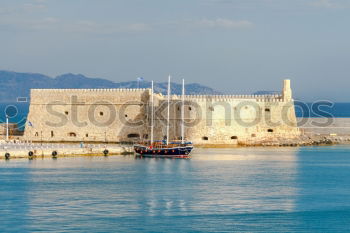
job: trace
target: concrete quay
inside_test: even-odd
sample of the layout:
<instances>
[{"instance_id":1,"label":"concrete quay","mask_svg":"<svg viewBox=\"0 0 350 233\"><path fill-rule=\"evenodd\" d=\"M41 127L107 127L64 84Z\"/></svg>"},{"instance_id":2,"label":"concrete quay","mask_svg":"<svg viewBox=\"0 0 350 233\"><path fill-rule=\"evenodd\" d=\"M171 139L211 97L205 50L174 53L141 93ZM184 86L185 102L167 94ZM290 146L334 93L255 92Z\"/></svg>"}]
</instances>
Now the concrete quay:
<instances>
[{"instance_id":1,"label":"concrete quay","mask_svg":"<svg viewBox=\"0 0 350 233\"><path fill-rule=\"evenodd\" d=\"M55 158L61 157L84 156L98 156L117 155L128 154L133 153L132 145L106 144L84 144L62 143L36 143L14 142L0 142L0 159L23 158L52 157Z\"/></svg>"}]
</instances>

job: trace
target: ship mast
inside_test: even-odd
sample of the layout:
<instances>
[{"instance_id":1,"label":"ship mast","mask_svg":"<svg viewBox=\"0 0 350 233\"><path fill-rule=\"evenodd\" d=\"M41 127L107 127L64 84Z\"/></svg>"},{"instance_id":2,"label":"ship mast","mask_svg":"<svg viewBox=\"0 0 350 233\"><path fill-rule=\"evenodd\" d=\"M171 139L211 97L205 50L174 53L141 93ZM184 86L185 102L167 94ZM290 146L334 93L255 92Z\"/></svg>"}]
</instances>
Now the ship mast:
<instances>
[{"instance_id":1,"label":"ship mast","mask_svg":"<svg viewBox=\"0 0 350 233\"><path fill-rule=\"evenodd\" d=\"M150 145L152 146L154 139L154 84L152 79L151 86L151 138Z\"/></svg>"},{"instance_id":2,"label":"ship mast","mask_svg":"<svg viewBox=\"0 0 350 233\"><path fill-rule=\"evenodd\" d=\"M168 102L167 111L167 129L166 140L167 146L169 143L169 135L170 121L169 123L170 119L170 98L171 92L170 87L171 77L169 74L168 81L168 88L167 93L168 91L167 96L168 94L167 99L167 104Z\"/></svg>"},{"instance_id":3,"label":"ship mast","mask_svg":"<svg viewBox=\"0 0 350 233\"><path fill-rule=\"evenodd\" d=\"M182 106L181 113L181 136L182 144L184 144L184 104L185 106L184 99L185 91L184 78L182 81L182 104L181 108Z\"/></svg>"}]
</instances>

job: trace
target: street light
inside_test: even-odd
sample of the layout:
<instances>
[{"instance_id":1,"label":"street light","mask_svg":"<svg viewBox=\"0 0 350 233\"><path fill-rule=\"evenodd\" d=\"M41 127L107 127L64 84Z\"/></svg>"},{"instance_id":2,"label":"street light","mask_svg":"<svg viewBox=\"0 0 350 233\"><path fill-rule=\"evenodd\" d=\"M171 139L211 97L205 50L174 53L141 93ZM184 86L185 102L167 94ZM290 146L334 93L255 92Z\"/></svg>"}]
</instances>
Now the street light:
<instances>
[{"instance_id":1,"label":"street light","mask_svg":"<svg viewBox=\"0 0 350 233\"><path fill-rule=\"evenodd\" d=\"M6 113L6 141L10 140L9 139L9 117Z\"/></svg>"}]
</instances>

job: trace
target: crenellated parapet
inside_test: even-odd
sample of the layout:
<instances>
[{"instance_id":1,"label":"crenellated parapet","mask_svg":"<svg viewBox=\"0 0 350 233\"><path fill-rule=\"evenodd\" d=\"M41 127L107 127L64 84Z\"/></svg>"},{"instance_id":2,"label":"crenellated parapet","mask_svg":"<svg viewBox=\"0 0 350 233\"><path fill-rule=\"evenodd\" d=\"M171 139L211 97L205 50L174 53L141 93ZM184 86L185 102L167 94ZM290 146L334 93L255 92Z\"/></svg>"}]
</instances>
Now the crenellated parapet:
<instances>
[{"instance_id":1,"label":"crenellated parapet","mask_svg":"<svg viewBox=\"0 0 350 233\"><path fill-rule=\"evenodd\" d=\"M240 101L244 100L260 102L282 102L284 101L282 95L275 94L273 95L185 95L184 98L187 101L219 101L229 101L227 102L234 101ZM173 95L172 94L171 99L176 100L181 100L182 96L177 95ZM166 96L163 97L166 99Z\"/></svg>"},{"instance_id":2,"label":"crenellated parapet","mask_svg":"<svg viewBox=\"0 0 350 233\"><path fill-rule=\"evenodd\" d=\"M68 103L68 104L72 102L72 98L74 98L78 101L83 101L87 103L92 103L100 101L106 101L112 104L123 104L129 100L135 100L143 102L148 102L149 96L149 89L142 88L139 89L135 88L131 89L127 88L112 88L110 89L31 89L30 95L31 103L32 105L36 104L36 105L52 103L56 101Z\"/></svg>"},{"instance_id":3,"label":"crenellated parapet","mask_svg":"<svg viewBox=\"0 0 350 233\"><path fill-rule=\"evenodd\" d=\"M197 102L209 101L220 102L225 101L229 102L236 101L241 101L245 100L249 101L264 102L270 103L271 102L288 102L293 100L292 97L292 93L290 85L290 80L284 80L283 90L282 90L281 94L277 94L257 95L185 95L184 98L187 101L199 101ZM177 95L171 95L171 99L174 100L181 100L183 96ZM159 95L158 98L165 100L167 99L167 95Z\"/></svg>"},{"instance_id":4,"label":"crenellated parapet","mask_svg":"<svg viewBox=\"0 0 350 233\"><path fill-rule=\"evenodd\" d=\"M45 92L43 93L52 92L69 92L67 93L76 92L143 92L149 89L145 88L111 88L109 89L31 89L32 92Z\"/></svg>"}]
</instances>

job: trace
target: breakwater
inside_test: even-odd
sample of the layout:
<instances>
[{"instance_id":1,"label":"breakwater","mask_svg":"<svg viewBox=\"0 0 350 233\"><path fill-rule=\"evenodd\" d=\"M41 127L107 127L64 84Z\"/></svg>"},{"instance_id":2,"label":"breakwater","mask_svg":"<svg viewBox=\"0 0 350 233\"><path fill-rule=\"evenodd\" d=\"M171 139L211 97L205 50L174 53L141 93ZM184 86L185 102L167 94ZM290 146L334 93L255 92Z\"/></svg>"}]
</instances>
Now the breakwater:
<instances>
[{"instance_id":1,"label":"breakwater","mask_svg":"<svg viewBox=\"0 0 350 233\"><path fill-rule=\"evenodd\" d=\"M349 117L345 118L328 118L320 117L318 118L297 118L298 126L305 135L334 135L343 136L350 135L350 119Z\"/></svg>"},{"instance_id":2,"label":"breakwater","mask_svg":"<svg viewBox=\"0 0 350 233\"><path fill-rule=\"evenodd\" d=\"M300 128L301 135L297 137L291 138L284 138L277 135L273 138L262 139L253 139L247 140L243 143L239 143L240 146L313 146L322 145L345 144L350 144L350 118L329 118L321 117L315 118L303 117L305 118L299 117L301 118L297 118L297 123L299 130Z\"/></svg>"},{"instance_id":3,"label":"breakwater","mask_svg":"<svg viewBox=\"0 0 350 233\"><path fill-rule=\"evenodd\" d=\"M37 143L15 142L10 142L6 143L4 142L0 144L0 159L21 158L26 158L51 157L55 158L59 157L76 156L100 156L115 155L128 154L133 152L131 145L107 144L83 144L51 143Z\"/></svg>"}]
</instances>

